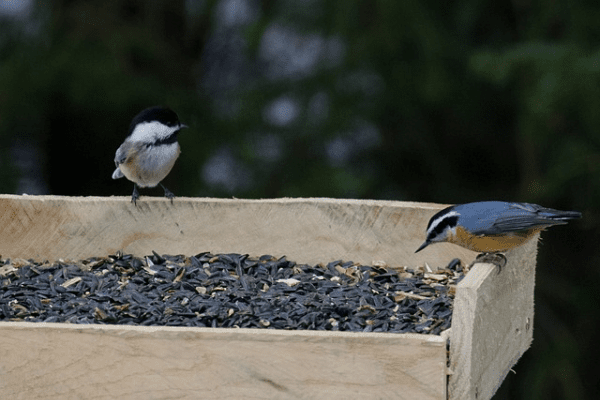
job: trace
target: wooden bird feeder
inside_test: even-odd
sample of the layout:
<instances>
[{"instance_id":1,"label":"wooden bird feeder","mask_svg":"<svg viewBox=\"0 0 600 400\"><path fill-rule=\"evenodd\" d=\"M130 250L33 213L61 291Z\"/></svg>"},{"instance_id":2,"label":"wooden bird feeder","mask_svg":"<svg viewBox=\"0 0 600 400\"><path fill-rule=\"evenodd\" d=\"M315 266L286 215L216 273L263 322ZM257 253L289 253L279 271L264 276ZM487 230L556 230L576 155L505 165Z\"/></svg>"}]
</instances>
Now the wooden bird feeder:
<instances>
[{"instance_id":1,"label":"wooden bird feeder","mask_svg":"<svg viewBox=\"0 0 600 400\"><path fill-rule=\"evenodd\" d=\"M451 329L441 335L217 328L192 328L12 322L0 322L0 392L3 398L100 398L252 398L271 399L304 398L347 399L351 398L446 399L490 399L508 372L532 342L534 281L538 240L534 240L506 254L508 262L501 272L492 264L475 264L456 289ZM176 198L173 204L162 198L141 197L136 208L127 197L0 196L0 253L3 257L41 260L78 259L113 254L119 250L141 257L150 253L192 255L202 252L284 256L299 263L324 263L339 259L371 265L374 261L383 261L390 267L444 266L456 256L466 264L474 260L476 253L451 244L436 244L419 253L413 252L423 242L427 221L444 205L389 201L309 199L238 200L230 199Z\"/></svg>"}]
</instances>

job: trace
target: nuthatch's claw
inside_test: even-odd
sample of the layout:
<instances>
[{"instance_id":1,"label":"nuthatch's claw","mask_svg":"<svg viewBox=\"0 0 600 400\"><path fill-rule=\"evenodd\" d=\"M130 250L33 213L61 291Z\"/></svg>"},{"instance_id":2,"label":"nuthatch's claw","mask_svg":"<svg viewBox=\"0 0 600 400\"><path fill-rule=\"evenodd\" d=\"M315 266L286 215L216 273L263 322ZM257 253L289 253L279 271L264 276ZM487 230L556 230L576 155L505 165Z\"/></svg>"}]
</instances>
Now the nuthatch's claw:
<instances>
[{"instance_id":1,"label":"nuthatch's claw","mask_svg":"<svg viewBox=\"0 0 600 400\"><path fill-rule=\"evenodd\" d=\"M478 262L481 263L490 263L496 265L498 268L498 273L500 273L502 269L507 263L507 259L505 255L500 253L480 253L476 258L473 264Z\"/></svg>"}]
</instances>

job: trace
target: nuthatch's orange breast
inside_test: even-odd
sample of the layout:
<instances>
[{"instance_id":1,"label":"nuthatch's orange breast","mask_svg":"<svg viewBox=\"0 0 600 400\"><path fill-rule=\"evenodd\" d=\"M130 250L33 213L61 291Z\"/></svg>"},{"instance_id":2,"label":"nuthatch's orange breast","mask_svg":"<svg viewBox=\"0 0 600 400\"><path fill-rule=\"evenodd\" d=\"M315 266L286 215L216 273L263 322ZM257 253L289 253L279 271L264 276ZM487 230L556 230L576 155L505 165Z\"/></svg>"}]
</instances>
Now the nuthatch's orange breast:
<instances>
[{"instance_id":1,"label":"nuthatch's orange breast","mask_svg":"<svg viewBox=\"0 0 600 400\"><path fill-rule=\"evenodd\" d=\"M503 252L519 246L532 238L535 234L543 229L536 229L520 232L515 232L499 235L473 235L460 226L455 227L455 234L450 234L447 241L461 246L474 251L486 253L492 253Z\"/></svg>"}]
</instances>

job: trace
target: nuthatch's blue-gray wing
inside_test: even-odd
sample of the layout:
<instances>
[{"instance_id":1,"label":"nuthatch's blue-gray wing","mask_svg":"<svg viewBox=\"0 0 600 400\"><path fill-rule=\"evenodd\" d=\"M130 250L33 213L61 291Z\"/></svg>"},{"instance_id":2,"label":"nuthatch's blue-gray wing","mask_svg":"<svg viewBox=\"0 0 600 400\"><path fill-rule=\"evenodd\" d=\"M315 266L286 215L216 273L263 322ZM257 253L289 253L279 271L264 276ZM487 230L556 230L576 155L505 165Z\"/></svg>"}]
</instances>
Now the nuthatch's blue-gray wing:
<instances>
[{"instance_id":1,"label":"nuthatch's blue-gray wing","mask_svg":"<svg viewBox=\"0 0 600 400\"><path fill-rule=\"evenodd\" d=\"M535 229L542 229L551 225L564 224L570 219L581 218L581 213L573 211L561 211L542 207L534 204L524 203L514 203L492 202L487 210L488 215L481 215L482 219L480 224L471 232L477 235L493 235L504 234Z\"/></svg>"}]
</instances>

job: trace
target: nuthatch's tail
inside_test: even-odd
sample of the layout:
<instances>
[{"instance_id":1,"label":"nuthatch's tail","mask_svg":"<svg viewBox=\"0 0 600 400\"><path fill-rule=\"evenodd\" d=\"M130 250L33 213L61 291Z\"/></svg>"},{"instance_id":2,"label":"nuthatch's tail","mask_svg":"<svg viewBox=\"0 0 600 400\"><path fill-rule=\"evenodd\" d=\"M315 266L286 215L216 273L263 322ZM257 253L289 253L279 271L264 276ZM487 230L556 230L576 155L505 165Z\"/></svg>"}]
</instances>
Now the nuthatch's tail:
<instances>
[{"instance_id":1,"label":"nuthatch's tail","mask_svg":"<svg viewBox=\"0 0 600 400\"><path fill-rule=\"evenodd\" d=\"M554 221L558 224L565 223L569 220L582 218L582 213L575 211L562 211L551 209L543 209L538 212L545 217Z\"/></svg>"}]
</instances>

